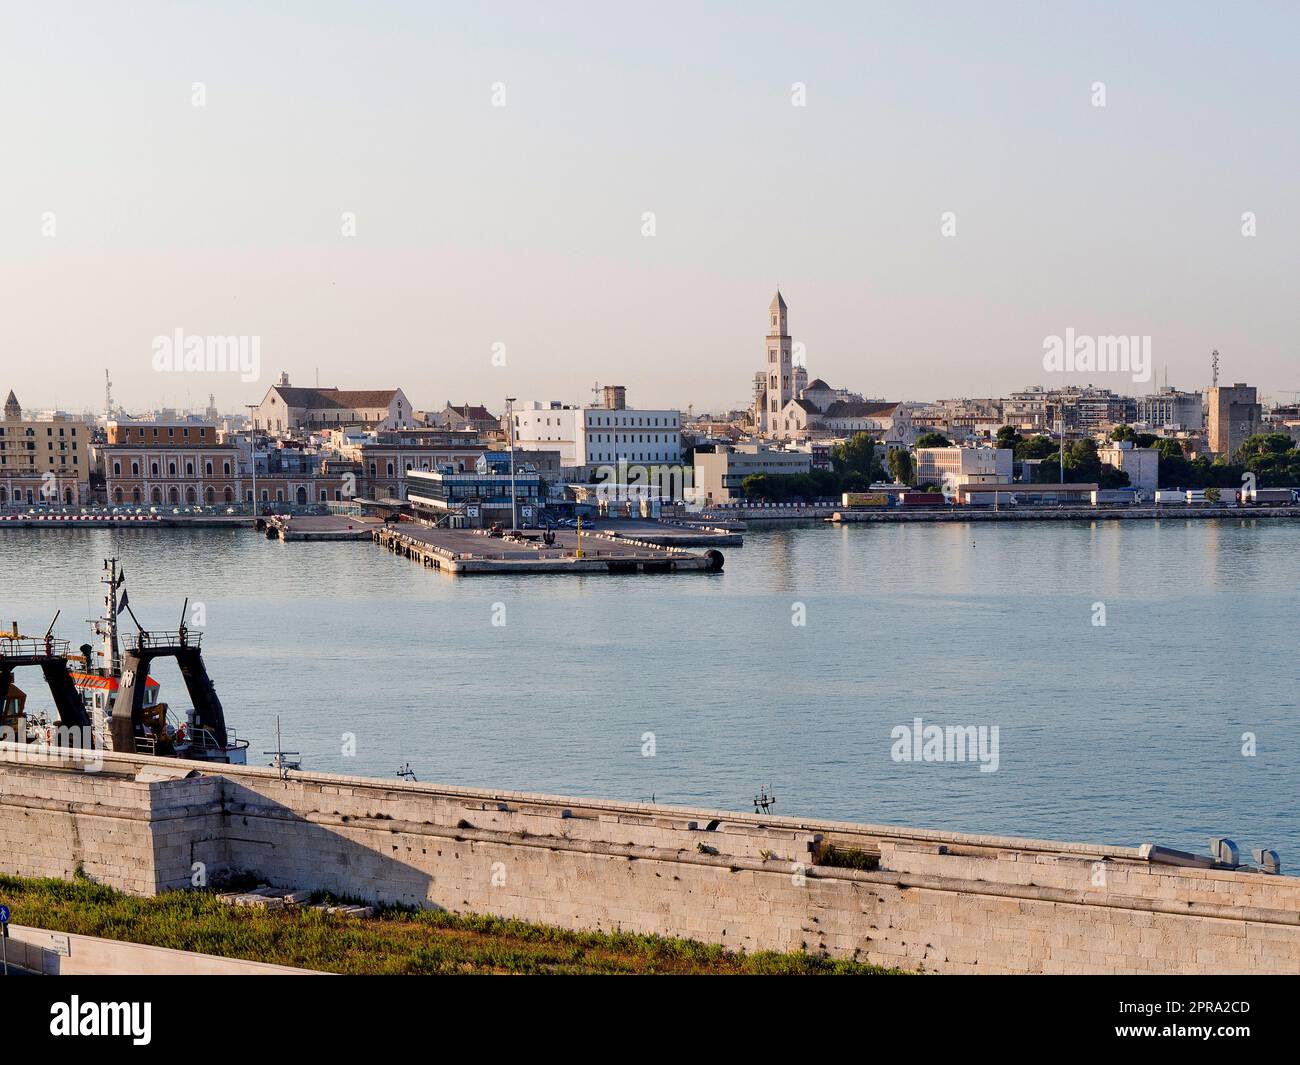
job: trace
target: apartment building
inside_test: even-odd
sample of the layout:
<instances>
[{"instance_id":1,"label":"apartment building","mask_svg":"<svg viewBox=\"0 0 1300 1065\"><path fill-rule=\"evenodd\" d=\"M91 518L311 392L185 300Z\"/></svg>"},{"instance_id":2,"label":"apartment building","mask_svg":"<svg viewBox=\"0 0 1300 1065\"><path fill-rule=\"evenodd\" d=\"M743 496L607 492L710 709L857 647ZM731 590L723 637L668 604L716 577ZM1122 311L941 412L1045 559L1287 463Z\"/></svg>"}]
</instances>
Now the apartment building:
<instances>
[{"instance_id":1,"label":"apartment building","mask_svg":"<svg viewBox=\"0 0 1300 1065\"><path fill-rule=\"evenodd\" d=\"M89 449L91 433L89 424L59 415L39 420L27 420L14 391L9 391L0 422L0 505L55 503L77 505L88 502L91 462Z\"/></svg>"}]
</instances>

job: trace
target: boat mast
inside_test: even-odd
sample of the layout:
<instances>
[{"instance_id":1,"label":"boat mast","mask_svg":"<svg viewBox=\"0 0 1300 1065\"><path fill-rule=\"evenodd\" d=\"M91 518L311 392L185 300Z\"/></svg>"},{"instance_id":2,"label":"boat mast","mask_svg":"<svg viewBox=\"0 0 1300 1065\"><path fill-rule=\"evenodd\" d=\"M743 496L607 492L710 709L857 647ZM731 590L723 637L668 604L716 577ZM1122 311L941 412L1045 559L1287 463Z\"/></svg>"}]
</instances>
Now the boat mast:
<instances>
[{"instance_id":1,"label":"boat mast","mask_svg":"<svg viewBox=\"0 0 1300 1065\"><path fill-rule=\"evenodd\" d=\"M124 581L117 568L118 558L104 560L104 576L100 579L107 589L105 597L105 613L100 622L96 624L96 633L104 638L101 657L107 665L110 676L121 676L121 660L117 621L118 611L118 591Z\"/></svg>"}]
</instances>

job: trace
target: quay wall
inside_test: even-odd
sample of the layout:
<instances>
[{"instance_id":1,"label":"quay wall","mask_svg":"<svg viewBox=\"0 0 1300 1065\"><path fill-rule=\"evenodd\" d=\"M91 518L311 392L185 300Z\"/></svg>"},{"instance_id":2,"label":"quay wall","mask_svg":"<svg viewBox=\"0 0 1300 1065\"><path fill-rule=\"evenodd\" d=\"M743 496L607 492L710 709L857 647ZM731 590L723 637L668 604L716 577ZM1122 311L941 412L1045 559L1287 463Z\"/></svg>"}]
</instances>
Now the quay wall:
<instances>
[{"instance_id":1,"label":"quay wall","mask_svg":"<svg viewBox=\"0 0 1300 1065\"><path fill-rule=\"evenodd\" d=\"M360 899L518 918L576 930L631 931L693 938L739 950L806 951L915 970L958 973L1201 972L1300 972L1300 878L1154 863L1132 849L438 786L406 782L239 767L211 767L140 756L105 755L101 772L25 763L14 745L0 745L0 872L67 878L78 866L94 879L140 895L188 887L199 862L208 876L223 871L252 872L279 886L325 890ZM815 865L816 854L828 843L879 855L879 869L868 871Z\"/></svg>"}]
</instances>

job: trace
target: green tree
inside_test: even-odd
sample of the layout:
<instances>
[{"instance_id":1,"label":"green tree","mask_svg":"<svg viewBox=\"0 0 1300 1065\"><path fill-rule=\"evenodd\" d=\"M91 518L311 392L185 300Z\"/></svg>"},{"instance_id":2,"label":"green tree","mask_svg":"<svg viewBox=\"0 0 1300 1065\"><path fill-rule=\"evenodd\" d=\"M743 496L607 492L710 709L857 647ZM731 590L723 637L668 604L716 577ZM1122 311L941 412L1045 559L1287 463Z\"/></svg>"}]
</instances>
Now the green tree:
<instances>
[{"instance_id":1,"label":"green tree","mask_svg":"<svg viewBox=\"0 0 1300 1065\"><path fill-rule=\"evenodd\" d=\"M883 474L875 443L868 433L860 432L847 441L833 446L831 452L831 459L834 469L842 475L851 472L859 473L868 478L868 482L879 478Z\"/></svg>"},{"instance_id":2,"label":"green tree","mask_svg":"<svg viewBox=\"0 0 1300 1065\"><path fill-rule=\"evenodd\" d=\"M910 452L902 448L895 448L888 451L888 460L889 470L895 482L910 484L913 476L913 465Z\"/></svg>"},{"instance_id":3,"label":"green tree","mask_svg":"<svg viewBox=\"0 0 1300 1065\"><path fill-rule=\"evenodd\" d=\"M1015 450L1018 445L1023 439L1014 426L1004 425L997 431L995 444L997 448Z\"/></svg>"},{"instance_id":4,"label":"green tree","mask_svg":"<svg viewBox=\"0 0 1300 1065\"><path fill-rule=\"evenodd\" d=\"M951 443L946 437L937 432L932 431L924 434L916 441L916 448L937 448L950 447Z\"/></svg>"},{"instance_id":5,"label":"green tree","mask_svg":"<svg viewBox=\"0 0 1300 1065\"><path fill-rule=\"evenodd\" d=\"M1020 460L1045 459L1056 456L1058 449L1058 443L1047 436L1040 435L1027 439L1021 439L1015 448L1015 459Z\"/></svg>"}]
</instances>

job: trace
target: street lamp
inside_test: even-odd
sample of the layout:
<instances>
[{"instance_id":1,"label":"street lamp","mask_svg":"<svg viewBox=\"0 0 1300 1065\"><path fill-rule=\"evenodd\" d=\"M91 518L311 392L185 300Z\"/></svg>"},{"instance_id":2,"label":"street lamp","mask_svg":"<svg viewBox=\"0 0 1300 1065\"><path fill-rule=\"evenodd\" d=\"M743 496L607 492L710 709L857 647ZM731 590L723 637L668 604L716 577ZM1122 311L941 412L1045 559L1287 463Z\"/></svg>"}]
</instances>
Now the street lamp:
<instances>
[{"instance_id":1,"label":"street lamp","mask_svg":"<svg viewBox=\"0 0 1300 1065\"><path fill-rule=\"evenodd\" d=\"M512 522L512 531L517 530L518 526L515 466L515 438L513 416L513 405L515 397L506 397L510 455L511 500Z\"/></svg>"},{"instance_id":2,"label":"street lamp","mask_svg":"<svg viewBox=\"0 0 1300 1065\"><path fill-rule=\"evenodd\" d=\"M256 468L256 420L253 416L250 431L250 463L252 482L253 508L253 515L256 520L258 512L257 497ZM260 404L247 405L252 413L257 410Z\"/></svg>"}]
</instances>

